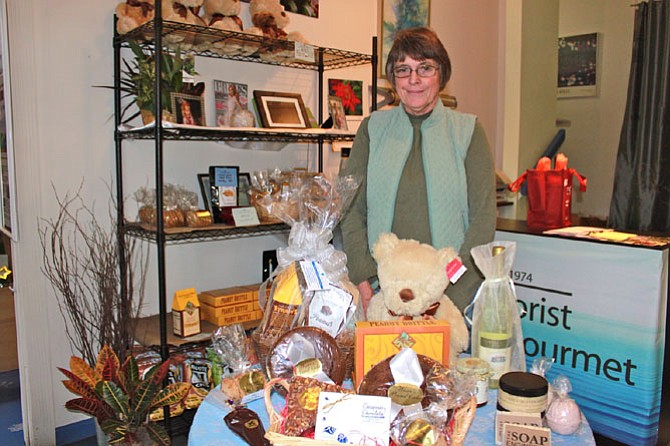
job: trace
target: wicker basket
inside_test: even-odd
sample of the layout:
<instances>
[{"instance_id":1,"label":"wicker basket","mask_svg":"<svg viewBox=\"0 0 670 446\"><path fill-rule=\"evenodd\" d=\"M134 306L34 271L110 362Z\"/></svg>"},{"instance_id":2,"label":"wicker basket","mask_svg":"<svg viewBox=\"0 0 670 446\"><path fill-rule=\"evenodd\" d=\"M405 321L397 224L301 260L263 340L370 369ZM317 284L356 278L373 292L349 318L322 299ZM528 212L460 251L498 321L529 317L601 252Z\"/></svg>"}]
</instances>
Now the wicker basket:
<instances>
[{"instance_id":1,"label":"wicker basket","mask_svg":"<svg viewBox=\"0 0 670 446\"><path fill-rule=\"evenodd\" d=\"M264 389L264 402L269 418L270 424L266 432L265 438L274 446L291 446L342 445L336 441L316 440L308 438L287 436L280 433L283 418L275 409L271 399L272 391L275 386L281 386L284 394L288 392L289 385L286 379L272 379L266 385ZM450 446L464 446L464 441L475 414L477 405L475 396L468 403L456 409L450 428Z\"/></svg>"}]
</instances>

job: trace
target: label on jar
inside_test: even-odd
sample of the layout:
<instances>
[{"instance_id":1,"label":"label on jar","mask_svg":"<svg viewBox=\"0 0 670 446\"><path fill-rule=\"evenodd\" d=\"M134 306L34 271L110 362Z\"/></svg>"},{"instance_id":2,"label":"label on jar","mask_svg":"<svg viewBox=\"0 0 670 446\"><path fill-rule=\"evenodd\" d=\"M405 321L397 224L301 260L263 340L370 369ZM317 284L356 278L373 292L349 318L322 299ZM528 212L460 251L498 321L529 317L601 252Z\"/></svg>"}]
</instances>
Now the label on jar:
<instances>
[{"instance_id":1,"label":"label on jar","mask_svg":"<svg viewBox=\"0 0 670 446\"><path fill-rule=\"evenodd\" d=\"M475 387L475 392L476 402L478 406L488 403L488 391L489 381L487 377L483 379L477 379Z\"/></svg>"},{"instance_id":2,"label":"label on jar","mask_svg":"<svg viewBox=\"0 0 670 446\"><path fill-rule=\"evenodd\" d=\"M513 395L499 388L498 393L498 404L506 410L513 412L536 413L540 413L545 411L547 407L547 395L532 397Z\"/></svg>"}]
</instances>

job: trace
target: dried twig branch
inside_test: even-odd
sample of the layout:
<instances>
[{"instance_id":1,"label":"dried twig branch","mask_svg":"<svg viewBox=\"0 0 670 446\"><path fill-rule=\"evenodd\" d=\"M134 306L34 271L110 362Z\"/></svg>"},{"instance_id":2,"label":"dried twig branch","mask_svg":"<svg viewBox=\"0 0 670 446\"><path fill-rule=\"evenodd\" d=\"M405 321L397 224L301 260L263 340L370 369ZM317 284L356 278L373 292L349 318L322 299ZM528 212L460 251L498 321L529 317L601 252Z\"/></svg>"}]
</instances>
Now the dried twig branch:
<instances>
[{"instance_id":1,"label":"dried twig branch","mask_svg":"<svg viewBox=\"0 0 670 446\"><path fill-rule=\"evenodd\" d=\"M89 364L94 365L99 351L103 345L110 345L119 358L125 358L134 341L135 323L143 304L149 248L136 239L129 237L118 238L116 223L116 202L110 189L109 227L102 227L92 206L88 206L81 197L82 183L76 193L60 197L54 188L55 197L60 210L54 219L41 219L39 232L43 253L43 272L57 293L59 309L65 321L66 333L71 345ZM120 258L120 242L125 244L124 257Z\"/></svg>"}]
</instances>

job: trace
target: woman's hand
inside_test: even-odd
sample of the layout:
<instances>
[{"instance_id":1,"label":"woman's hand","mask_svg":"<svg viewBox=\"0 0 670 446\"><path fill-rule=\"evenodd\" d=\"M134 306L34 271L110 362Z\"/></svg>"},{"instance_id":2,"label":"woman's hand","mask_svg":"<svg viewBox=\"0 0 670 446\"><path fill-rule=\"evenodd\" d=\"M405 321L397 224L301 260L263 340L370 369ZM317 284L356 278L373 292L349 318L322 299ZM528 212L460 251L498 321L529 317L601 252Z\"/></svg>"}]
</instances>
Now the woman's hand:
<instances>
[{"instance_id":1,"label":"woman's hand","mask_svg":"<svg viewBox=\"0 0 670 446\"><path fill-rule=\"evenodd\" d=\"M362 306L364 315L367 315L367 309L370 302L373 296L373 290L368 280L362 282L357 285L360 295L360 299Z\"/></svg>"}]
</instances>

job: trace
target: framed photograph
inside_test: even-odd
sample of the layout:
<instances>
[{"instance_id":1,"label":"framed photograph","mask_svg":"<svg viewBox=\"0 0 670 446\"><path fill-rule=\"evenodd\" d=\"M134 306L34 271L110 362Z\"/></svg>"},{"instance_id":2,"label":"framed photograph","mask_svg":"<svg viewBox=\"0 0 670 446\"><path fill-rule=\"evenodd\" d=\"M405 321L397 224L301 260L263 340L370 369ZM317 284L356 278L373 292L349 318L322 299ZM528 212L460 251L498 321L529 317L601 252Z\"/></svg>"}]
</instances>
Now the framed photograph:
<instances>
[{"instance_id":1,"label":"framed photograph","mask_svg":"<svg viewBox=\"0 0 670 446\"><path fill-rule=\"evenodd\" d=\"M332 119L333 123L333 128L340 130L348 130L348 127L342 101L338 96L329 96L328 103L329 113Z\"/></svg>"},{"instance_id":2,"label":"framed photograph","mask_svg":"<svg viewBox=\"0 0 670 446\"><path fill-rule=\"evenodd\" d=\"M209 173L199 173L197 176L201 194L205 209L211 212L211 195L210 186Z\"/></svg>"},{"instance_id":3,"label":"framed photograph","mask_svg":"<svg viewBox=\"0 0 670 446\"><path fill-rule=\"evenodd\" d=\"M248 109L248 86L245 84L218 80L214 80L215 116L217 127L237 127L234 122L234 117L242 111Z\"/></svg>"},{"instance_id":4,"label":"framed photograph","mask_svg":"<svg viewBox=\"0 0 670 446\"><path fill-rule=\"evenodd\" d=\"M238 192L239 166L209 166L209 179L211 202L211 211L213 219L215 223L234 224L232 213L232 208L238 207Z\"/></svg>"},{"instance_id":5,"label":"framed photograph","mask_svg":"<svg viewBox=\"0 0 670 446\"><path fill-rule=\"evenodd\" d=\"M300 94L264 91L254 90L254 97L263 127L268 128L309 128L309 117Z\"/></svg>"},{"instance_id":6,"label":"framed photograph","mask_svg":"<svg viewBox=\"0 0 670 446\"><path fill-rule=\"evenodd\" d=\"M177 123L182 124L201 126L206 126L205 119L204 102L202 96L198 96L179 93L171 93L171 106Z\"/></svg>"},{"instance_id":7,"label":"framed photograph","mask_svg":"<svg viewBox=\"0 0 670 446\"><path fill-rule=\"evenodd\" d=\"M242 173L239 173L238 180L238 206L247 207L251 205L249 198L249 192L251 188L250 173L246 172Z\"/></svg>"},{"instance_id":8,"label":"framed photograph","mask_svg":"<svg viewBox=\"0 0 670 446\"><path fill-rule=\"evenodd\" d=\"M381 20L379 34L379 43L380 47L378 53L380 57L379 63L380 77L385 78L385 68L388 55L393 43L397 31L410 27L429 26L430 0L381 0Z\"/></svg>"},{"instance_id":9,"label":"framed photograph","mask_svg":"<svg viewBox=\"0 0 670 446\"><path fill-rule=\"evenodd\" d=\"M318 18L319 14L319 0L280 0L281 5L284 6L285 11L304 15L309 17Z\"/></svg>"},{"instance_id":10,"label":"framed photograph","mask_svg":"<svg viewBox=\"0 0 670 446\"><path fill-rule=\"evenodd\" d=\"M579 35L559 37L558 42L558 64L557 97L562 98L597 96L598 66L598 33L591 33Z\"/></svg>"},{"instance_id":11,"label":"framed photograph","mask_svg":"<svg viewBox=\"0 0 670 446\"><path fill-rule=\"evenodd\" d=\"M342 100L344 111L347 116L362 116L363 104L362 105L363 87L363 82L355 80L329 79L328 82L330 96L337 96Z\"/></svg>"}]
</instances>

